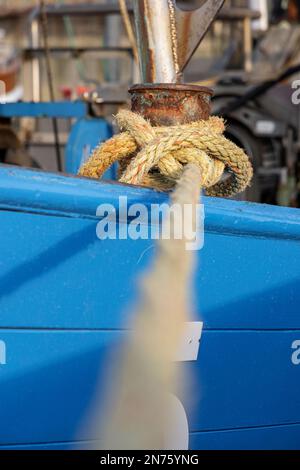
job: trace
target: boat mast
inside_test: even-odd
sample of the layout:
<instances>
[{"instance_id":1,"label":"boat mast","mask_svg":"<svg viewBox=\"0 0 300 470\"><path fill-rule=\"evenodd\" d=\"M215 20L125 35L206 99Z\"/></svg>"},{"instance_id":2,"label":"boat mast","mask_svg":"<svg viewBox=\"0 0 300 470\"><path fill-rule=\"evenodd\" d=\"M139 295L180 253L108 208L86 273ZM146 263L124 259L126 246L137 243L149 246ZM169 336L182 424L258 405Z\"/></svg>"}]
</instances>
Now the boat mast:
<instances>
[{"instance_id":1,"label":"boat mast","mask_svg":"<svg viewBox=\"0 0 300 470\"><path fill-rule=\"evenodd\" d=\"M171 20L169 4L169 0L134 0L134 11L136 27L141 77L142 83L177 83L177 77L176 64L174 63Z\"/></svg>"},{"instance_id":2,"label":"boat mast","mask_svg":"<svg viewBox=\"0 0 300 470\"><path fill-rule=\"evenodd\" d=\"M179 8L174 0L134 0L134 9L141 77L142 84L133 86L130 91L132 95L132 110L140 114L150 121L153 126L166 126L191 122L208 118L211 110L210 104L212 92L209 88L181 84L182 73L187 64L207 31L214 18L223 4L225 0L198 0L197 4L201 6L196 10L184 11Z\"/></svg>"},{"instance_id":3,"label":"boat mast","mask_svg":"<svg viewBox=\"0 0 300 470\"><path fill-rule=\"evenodd\" d=\"M179 8L174 0L134 0L134 11L142 83L177 83L181 82L182 73L193 54L206 33L213 20L223 4L224 0L197 0L193 3L199 6L195 10L184 11Z\"/></svg>"}]
</instances>

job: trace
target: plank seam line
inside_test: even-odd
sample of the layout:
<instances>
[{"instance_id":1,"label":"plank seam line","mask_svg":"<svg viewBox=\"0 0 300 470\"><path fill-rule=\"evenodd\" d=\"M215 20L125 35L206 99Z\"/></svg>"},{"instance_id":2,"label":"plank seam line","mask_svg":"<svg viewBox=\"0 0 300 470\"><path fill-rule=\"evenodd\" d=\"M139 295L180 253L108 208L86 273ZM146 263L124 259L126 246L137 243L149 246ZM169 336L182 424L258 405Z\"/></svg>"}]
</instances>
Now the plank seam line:
<instances>
[{"instance_id":1,"label":"plank seam line","mask_svg":"<svg viewBox=\"0 0 300 470\"><path fill-rule=\"evenodd\" d=\"M225 432L247 430L278 428L300 426L300 421L295 423L290 423L274 425L267 425L244 427L239 428L217 429L210 430L194 431L190 432L191 437L192 435L206 433ZM99 442L100 438L98 439L72 440L54 441L47 441L20 443L1 443L0 448L9 446L13 447L37 445L44 445L67 444L74 444L95 442Z\"/></svg>"}]
</instances>

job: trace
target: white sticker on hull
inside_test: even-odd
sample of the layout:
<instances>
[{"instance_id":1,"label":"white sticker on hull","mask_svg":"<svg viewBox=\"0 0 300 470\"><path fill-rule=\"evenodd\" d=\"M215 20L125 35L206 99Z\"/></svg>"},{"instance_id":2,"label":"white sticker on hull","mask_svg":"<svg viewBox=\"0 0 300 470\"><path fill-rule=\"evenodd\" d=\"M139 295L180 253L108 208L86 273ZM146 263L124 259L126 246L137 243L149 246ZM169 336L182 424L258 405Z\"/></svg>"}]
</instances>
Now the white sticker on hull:
<instances>
[{"instance_id":1,"label":"white sticker on hull","mask_svg":"<svg viewBox=\"0 0 300 470\"><path fill-rule=\"evenodd\" d=\"M176 355L175 360L176 362L197 361L200 343L203 327L203 322L187 322L185 325L185 329L182 336L181 342Z\"/></svg>"}]
</instances>

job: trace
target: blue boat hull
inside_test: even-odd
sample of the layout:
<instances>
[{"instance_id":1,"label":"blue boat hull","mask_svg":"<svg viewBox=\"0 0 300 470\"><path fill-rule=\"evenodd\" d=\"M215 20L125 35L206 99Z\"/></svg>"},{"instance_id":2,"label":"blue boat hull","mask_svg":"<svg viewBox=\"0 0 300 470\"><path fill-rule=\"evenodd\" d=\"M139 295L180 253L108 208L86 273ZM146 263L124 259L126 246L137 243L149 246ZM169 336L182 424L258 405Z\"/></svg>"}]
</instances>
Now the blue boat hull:
<instances>
[{"instance_id":1,"label":"blue boat hull","mask_svg":"<svg viewBox=\"0 0 300 470\"><path fill-rule=\"evenodd\" d=\"M130 203L141 202L147 205L167 201L167 196L150 190L3 166L0 177L1 245L0 274L0 448L71 448L95 446L99 437L87 431L82 434L82 425L96 392L99 378L105 380L109 354L120 343L130 308L136 296L136 278L151 263L155 246L151 240L99 240L96 235L98 205L104 202L117 205L119 195L127 196ZM204 321L198 360L182 364L193 379L192 388L193 403L186 406L190 432L190 449L300 449L300 354L296 353L300 344L300 222L298 210L270 207L238 202L205 198L205 245L199 253L199 265L196 277L195 320Z\"/></svg>"}]
</instances>

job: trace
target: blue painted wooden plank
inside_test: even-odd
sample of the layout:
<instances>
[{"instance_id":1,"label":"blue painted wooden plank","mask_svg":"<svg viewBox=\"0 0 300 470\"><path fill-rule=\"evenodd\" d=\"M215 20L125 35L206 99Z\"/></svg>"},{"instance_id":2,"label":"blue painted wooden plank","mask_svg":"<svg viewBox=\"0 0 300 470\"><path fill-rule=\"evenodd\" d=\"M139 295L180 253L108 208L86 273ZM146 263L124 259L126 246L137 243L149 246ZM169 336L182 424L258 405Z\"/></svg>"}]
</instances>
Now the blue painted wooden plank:
<instances>
[{"instance_id":1,"label":"blue painted wooden plank","mask_svg":"<svg viewBox=\"0 0 300 470\"><path fill-rule=\"evenodd\" d=\"M74 441L70 442L64 442L44 443L30 444L20 445L22 444L14 445L10 445L0 446L0 451L5 450L41 450L45 451L50 450L58 450L62 451L69 450L97 450L101 448L99 443L96 444L94 441Z\"/></svg>"},{"instance_id":2,"label":"blue painted wooden plank","mask_svg":"<svg viewBox=\"0 0 300 470\"><path fill-rule=\"evenodd\" d=\"M97 370L99 356L103 359L116 334L91 330L123 328L126 323L128 309L136 294L136 278L151 261L154 250L151 240L119 240L99 241L96 237L96 208L101 201L117 204L119 195L128 196L130 202L159 203L166 201L167 196L153 191L132 187L100 183L83 179L3 167L0 177L0 250L0 327L31 328L44 328L32 332L2 330L0 340L7 342L6 335L14 338L13 345L19 344L13 366L9 367L9 362L0 366L1 395L8 408L1 408L4 422L8 424L0 439L18 439L40 440L44 434L46 440L73 440L95 385ZM206 232L204 249L199 253L199 267L196 278L195 318L204 320L204 331L199 362L186 366L195 378L194 407L188 412L193 432L247 426L288 424L300 419L299 402L299 368L292 363L292 344L300 339L299 299L300 255L298 210L251 205L229 201L205 199L206 211ZM83 329L87 331L47 332L48 328ZM13 350L8 344L8 359Z\"/></svg>"},{"instance_id":3,"label":"blue painted wooden plank","mask_svg":"<svg viewBox=\"0 0 300 470\"><path fill-rule=\"evenodd\" d=\"M190 438L190 449L193 450L300 450L300 423L293 425L253 428L236 430L212 432L208 433L193 433ZM66 443L64 449L68 449Z\"/></svg>"},{"instance_id":4,"label":"blue painted wooden plank","mask_svg":"<svg viewBox=\"0 0 300 470\"><path fill-rule=\"evenodd\" d=\"M205 238L204 249L199 253L199 262L195 278L197 311L200 312L206 328L259 329L288 329L299 328L300 324L299 306L300 298L300 246L298 242L294 242L269 238L258 239L248 235L238 237L228 235L214 234L207 232Z\"/></svg>"},{"instance_id":5,"label":"blue painted wooden plank","mask_svg":"<svg viewBox=\"0 0 300 470\"><path fill-rule=\"evenodd\" d=\"M135 296L136 287L135 282L137 274L142 268L152 253L147 252L142 256L148 245L147 241L137 242L130 240L125 242L113 240L102 242L96 238L96 222L83 219L70 219L19 213L3 212L0 219L3 228L0 232L0 326L10 327L71 328L119 328L124 326L129 301Z\"/></svg>"},{"instance_id":6,"label":"blue painted wooden plank","mask_svg":"<svg viewBox=\"0 0 300 470\"><path fill-rule=\"evenodd\" d=\"M12 211L0 212L0 326L10 327L71 328L122 328L126 319L128 310L136 295L136 282L138 277L151 262L154 252L154 242L150 240L99 240L96 236L97 219L88 219L81 217L60 217ZM291 329L300 328L299 306L300 302L300 246L298 242L272 238L238 237L230 234L224 235L206 232L204 248L198 253L199 265L195 280L197 293L194 306L195 315L203 320L205 328L258 329Z\"/></svg>"},{"instance_id":7,"label":"blue painted wooden plank","mask_svg":"<svg viewBox=\"0 0 300 470\"><path fill-rule=\"evenodd\" d=\"M300 378L300 365L294 365L296 356L293 347L294 343L300 339L300 331L204 331L201 341L198 361L186 365L186 374L191 376L194 384L191 389L186 391L186 395L191 397L189 420L192 431L202 431L226 429L237 427L246 427L300 423L300 396L299 392ZM300 357L300 347L298 356Z\"/></svg>"},{"instance_id":8,"label":"blue painted wooden plank","mask_svg":"<svg viewBox=\"0 0 300 470\"><path fill-rule=\"evenodd\" d=\"M27 102L5 103L0 103L0 117L31 117L40 118L44 117L71 118L79 118L87 115L88 104L82 101L59 101L55 102Z\"/></svg>"},{"instance_id":9,"label":"blue painted wooden plank","mask_svg":"<svg viewBox=\"0 0 300 470\"><path fill-rule=\"evenodd\" d=\"M128 197L131 203L144 203L148 208L152 204L160 204L168 201L168 195L163 193L139 187L86 179L58 174L9 166L1 165L0 180L0 208L42 212L73 217L74 216L95 217L96 209L101 202L109 202L117 207L120 195ZM299 209L287 208L227 200L216 198L203 198L206 209L205 227L208 232L246 236L292 240L300 240L300 224Z\"/></svg>"},{"instance_id":10,"label":"blue painted wooden plank","mask_svg":"<svg viewBox=\"0 0 300 470\"><path fill-rule=\"evenodd\" d=\"M300 433L300 424L266 427L241 429L235 430L218 431L195 433L191 433L190 438L190 450L259 450L300 450L300 443L299 439ZM74 441L72 442L62 442L34 444L4 446L0 446L0 450L85 450L92 449L96 450L101 448L99 441Z\"/></svg>"},{"instance_id":11,"label":"blue painted wooden plank","mask_svg":"<svg viewBox=\"0 0 300 470\"><path fill-rule=\"evenodd\" d=\"M0 443L5 444L39 442L51 442L76 439L82 425L82 421L94 395L99 375L105 370L108 350L108 346L120 339L116 332L112 338L112 334L103 332L82 332L0 331L1 340L5 342L7 358L6 365L0 366L0 405L1 414Z\"/></svg>"},{"instance_id":12,"label":"blue painted wooden plank","mask_svg":"<svg viewBox=\"0 0 300 470\"><path fill-rule=\"evenodd\" d=\"M102 398L97 386L106 380L110 354L125 333L101 331L0 330L0 340L6 344L6 364L0 366L0 410L1 416L0 445L72 441L79 438L87 440L100 438L90 431L81 429L86 419L86 413L97 390L101 402ZM286 425L300 422L300 405L299 388L300 366L292 364L293 342L300 339L300 332L262 332L204 331L201 341L199 359L194 363L183 363L183 370L190 378L186 396L192 397L193 401L182 399L187 412L191 432L219 431L240 428ZM298 436L300 442L299 428L297 428Z\"/></svg>"},{"instance_id":13,"label":"blue painted wooden plank","mask_svg":"<svg viewBox=\"0 0 300 470\"><path fill-rule=\"evenodd\" d=\"M190 434L190 444L189 449L194 451L211 450L300 450L300 444L299 440L300 432L300 423L293 425L253 428L225 431L218 431L195 433ZM4 446L0 446L0 450L87 450L92 449L96 450L101 448L99 441L74 441L72 442L64 442L35 444Z\"/></svg>"}]
</instances>

